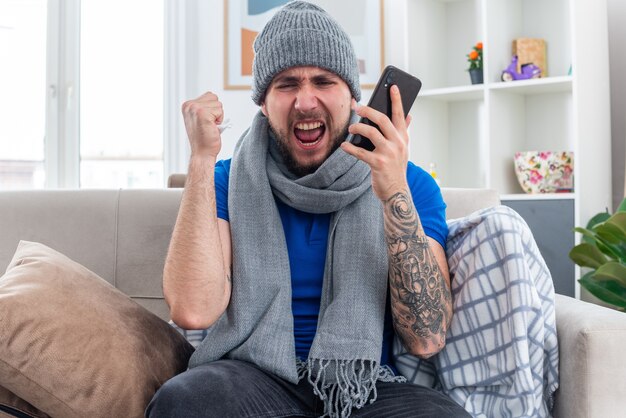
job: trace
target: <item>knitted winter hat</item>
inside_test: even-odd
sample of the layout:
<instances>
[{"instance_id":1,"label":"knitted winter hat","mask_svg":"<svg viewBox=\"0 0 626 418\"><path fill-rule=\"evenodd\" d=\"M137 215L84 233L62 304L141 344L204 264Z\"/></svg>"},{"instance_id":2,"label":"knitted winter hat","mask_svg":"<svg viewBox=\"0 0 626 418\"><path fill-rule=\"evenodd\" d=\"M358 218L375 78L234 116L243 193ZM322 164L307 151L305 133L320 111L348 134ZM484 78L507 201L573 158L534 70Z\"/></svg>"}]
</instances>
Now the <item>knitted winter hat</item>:
<instances>
[{"instance_id":1,"label":"knitted winter hat","mask_svg":"<svg viewBox=\"0 0 626 418\"><path fill-rule=\"evenodd\" d=\"M333 18L322 8L304 1L291 1L275 14L254 41L254 50L252 99L259 106L265 95L266 90L275 76L283 70L296 66L316 66L335 73L347 83L354 98L359 101L361 96L358 66L355 52L347 34Z\"/></svg>"}]
</instances>

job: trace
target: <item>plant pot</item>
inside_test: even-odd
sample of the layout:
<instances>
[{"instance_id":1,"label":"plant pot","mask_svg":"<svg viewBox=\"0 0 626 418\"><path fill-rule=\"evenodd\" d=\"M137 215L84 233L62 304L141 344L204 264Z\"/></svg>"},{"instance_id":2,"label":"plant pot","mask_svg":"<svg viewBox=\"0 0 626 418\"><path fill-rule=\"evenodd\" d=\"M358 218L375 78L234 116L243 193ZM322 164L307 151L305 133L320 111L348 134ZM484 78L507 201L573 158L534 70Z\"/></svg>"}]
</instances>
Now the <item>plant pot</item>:
<instances>
[{"instance_id":1,"label":"plant pot","mask_svg":"<svg viewBox=\"0 0 626 418\"><path fill-rule=\"evenodd\" d=\"M482 84L483 82L483 70L481 69L470 69L469 71L472 85L473 84Z\"/></svg>"}]
</instances>

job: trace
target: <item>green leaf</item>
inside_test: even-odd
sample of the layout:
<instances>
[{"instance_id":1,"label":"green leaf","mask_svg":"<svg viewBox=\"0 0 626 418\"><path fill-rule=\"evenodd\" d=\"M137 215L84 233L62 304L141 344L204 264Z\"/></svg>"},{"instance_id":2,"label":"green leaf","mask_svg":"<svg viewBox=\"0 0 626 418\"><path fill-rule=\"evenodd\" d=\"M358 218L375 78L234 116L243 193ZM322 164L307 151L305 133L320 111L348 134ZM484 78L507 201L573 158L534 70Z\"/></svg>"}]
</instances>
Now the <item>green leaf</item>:
<instances>
[{"instance_id":1,"label":"green leaf","mask_svg":"<svg viewBox=\"0 0 626 418\"><path fill-rule=\"evenodd\" d=\"M580 227L576 227L575 226L574 231L583 234L582 241L585 242L592 244L596 244L596 233L592 230Z\"/></svg>"},{"instance_id":2,"label":"green leaf","mask_svg":"<svg viewBox=\"0 0 626 418\"><path fill-rule=\"evenodd\" d=\"M590 267L596 269L602 265L607 262L607 260L600 250L595 246L591 244L587 243L582 243L572 248L568 256L578 265L582 267Z\"/></svg>"},{"instance_id":3,"label":"green leaf","mask_svg":"<svg viewBox=\"0 0 626 418\"><path fill-rule=\"evenodd\" d=\"M591 229L596 225L600 223L604 222L610 218L610 214L607 212L603 212L597 214L590 219L586 227L587 229Z\"/></svg>"},{"instance_id":4,"label":"green leaf","mask_svg":"<svg viewBox=\"0 0 626 418\"><path fill-rule=\"evenodd\" d=\"M626 197L621 203L617 209L617 212L626 212Z\"/></svg>"},{"instance_id":5,"label":"green leaf","mask_svg":"<svg viewBox=\"0 0 626 418\"><path fill-rule=\"evenodd\" d=\"M615 260L621 260L620 251L616 247L616 246L608 243L601 238L597 237L596 245L599 250L610 259Z\"/></svg>"},{"instance_id":6,"label":"green leaf","mask_svg":"<svg viewBox=\"0 0 626 418\"><path fill-rule=\"evenodd\" d=\"M613 262L613 261L604 264L597 269L593 275L593 279L600 281L607 281L611 280L616 282L620 284L626 290L626 266L618 262Z\"/></svg>"},{"instance_id":7,"label":"green leaf","mask_svg":"<svg viewBox=\"0 0 626 418\"><path fill-rule=\"evenodd\" d=\"M594 229L598 236L608 243L613 244L618 244L624 241L622 232L619 227L614 224L610 223L607 220L606 222L596 225Z\"/></svg>"},{"instance_id":8,"label":"green leaf","mask_svg":"<svg viewBox=\"0 0 626 418\"><path fill-rule=\"evenodd\" d=\"M618 252L619 254L619 260L623 263L621 264L626 264L626 243L622 243L618 245L617 245L614 247L617 253Z\"/></svg>"},{"instance_id":9,"label":"green leaf","mask_svg":"<svg viewBox=\"0 0 626 418\"><path fill-rule=\"evenodd\" d=\"M606 222L605 220L605 225L610 225L620 231L618 234L622 241L626 241L626 212L620 212L613 214Z\"/></svg>"},{"instance_id":10,"label":"green leaf","mask_svg":"<svg viewBox=\"0 0 626 418\"><path fill-rule=\"evenodd\" d=\"M626 309L626 289L622 288L616 283L612 281L598 282L590 277L592 273L591 272L584 275L579 281L580 284L592 294L601 300L612 305L619 307L623 310Z\"/></svg>"}]
</instances>

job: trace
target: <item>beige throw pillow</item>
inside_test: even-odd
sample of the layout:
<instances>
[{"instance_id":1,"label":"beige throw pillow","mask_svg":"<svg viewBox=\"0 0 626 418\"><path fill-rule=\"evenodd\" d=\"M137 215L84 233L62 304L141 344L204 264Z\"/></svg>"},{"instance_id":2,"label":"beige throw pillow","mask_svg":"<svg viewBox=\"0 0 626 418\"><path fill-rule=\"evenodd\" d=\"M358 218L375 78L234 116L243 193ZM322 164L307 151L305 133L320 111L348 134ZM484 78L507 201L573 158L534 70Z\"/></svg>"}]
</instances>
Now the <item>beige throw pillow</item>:
<instances>
[{"instance_id":1,"label":"beige throw pillow","mask_svg":"<svg viewBox=\"0 0 626 418\"><path fill-rule=\"evenodd\" d=\"M0 386L0 418L20 416L22 417L41 418L50 418L49 415L42 412L14 394L6 389Z\"/></svg>"},{"instance_id":2,"label":"beige throw pillow","mask_svg":"<svg viewBox=\"0 0 626 418\"><path fill-rule=\"evenodd\" d=\"M39 243L21 241L4 276L0 278L0 385L40 410L54 417L74 418L95 417L142 417L145 408L156 391L166 380L185 370L193 348L185 339L168 324L136 303L92 272L61 254Z\"/></svg>"}]
</instances>

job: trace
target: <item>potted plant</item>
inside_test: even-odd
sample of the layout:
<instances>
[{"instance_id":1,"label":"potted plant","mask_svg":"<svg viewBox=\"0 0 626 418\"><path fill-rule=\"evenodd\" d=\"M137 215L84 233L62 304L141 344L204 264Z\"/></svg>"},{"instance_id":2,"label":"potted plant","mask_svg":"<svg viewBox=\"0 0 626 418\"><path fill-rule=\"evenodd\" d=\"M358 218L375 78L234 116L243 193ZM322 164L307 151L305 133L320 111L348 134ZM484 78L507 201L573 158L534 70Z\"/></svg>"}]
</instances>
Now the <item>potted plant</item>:
<instances>
[{"instance_id":1,"label":"potted plant","mask_svg":"<svg viewBox=\"0 0 626 418\"><path fill-rule=\"evenodd\" d=\"M568 255L578 266L591 268L578 282L592 294L602 301L613 306L619 311L626 311L626 197L613 215L602 213L595 215L589 222L586 228L576 227L575 231L583 235L582 242L574 247Z\"/></svg>"},{"instance_id":2,"label":"potted plant","mask_svg":"<svg viewBox=\"0 0 626 418\"><path fill-rule=\"evenodd\" d=\"M482 42L478 42L472 49L472 51L467 55L468 61L470 64L468 70L469 71L472 84L483 84L483 46Z\"/></svg>"}]
</instances>

